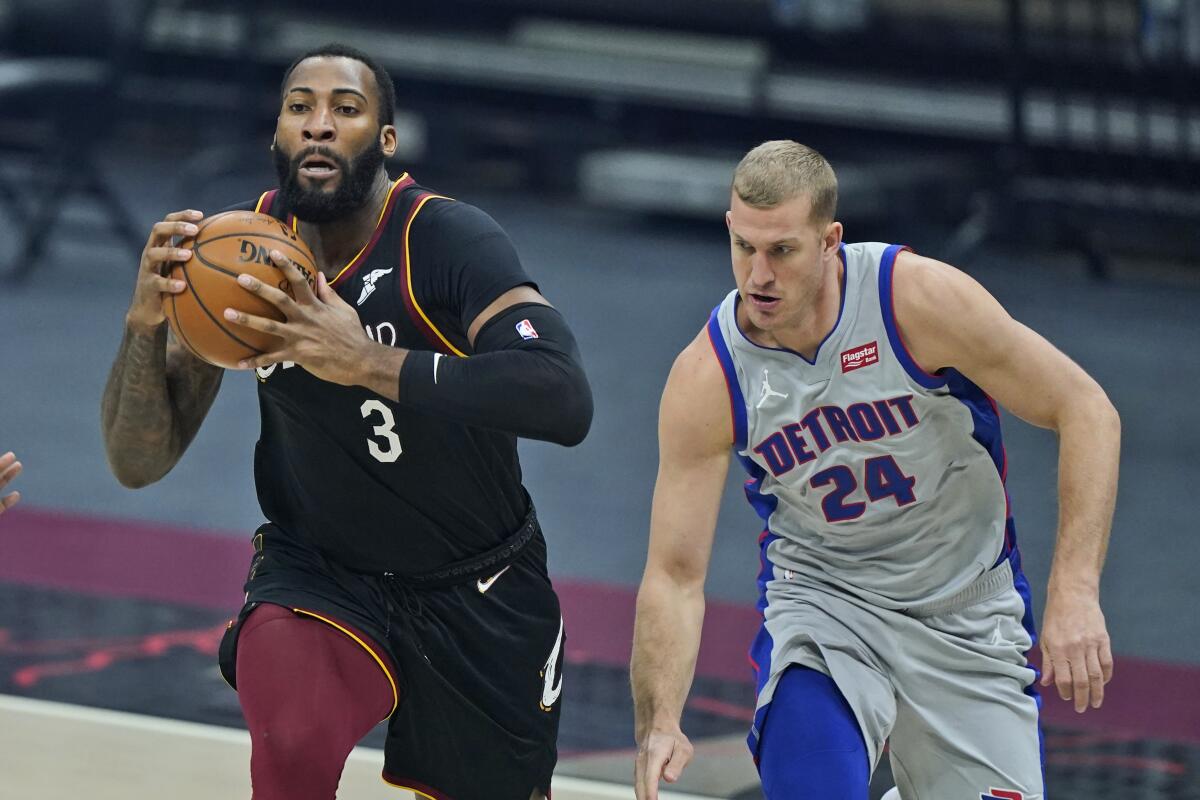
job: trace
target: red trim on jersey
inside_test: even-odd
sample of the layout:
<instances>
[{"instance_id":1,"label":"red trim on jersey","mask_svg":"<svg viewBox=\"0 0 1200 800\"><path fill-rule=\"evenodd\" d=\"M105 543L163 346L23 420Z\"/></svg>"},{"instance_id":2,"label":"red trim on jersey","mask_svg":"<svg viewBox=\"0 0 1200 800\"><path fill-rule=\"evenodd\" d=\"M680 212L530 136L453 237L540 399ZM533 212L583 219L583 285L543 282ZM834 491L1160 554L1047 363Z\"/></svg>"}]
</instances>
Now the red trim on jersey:
<instances>
[{"instance_id":1,"label":"red trim on jersey","mask_svg":"<svg viewBox=\"0 0 1200 800\"><path fill-rule=\"evenodd\" d=\"M278 190L273 189L263 193L260 198L255 210L256 212L269 215L272 206Z\"/></svg>"},{"instance_id":2,"label":"red trim on jersey","mask_svg":"<svg viewBox=\"0 0 1200 800\"><path fill-rule=\"evenodd\" d=\"M393 184L372 236L366 245L359 252L337 275L329 284L331 288L335 288L351 278L366 261L388 223L395 206L396 200L401 191L414 183L413 178L406 174Z\"/></svg>"}]
</instances>

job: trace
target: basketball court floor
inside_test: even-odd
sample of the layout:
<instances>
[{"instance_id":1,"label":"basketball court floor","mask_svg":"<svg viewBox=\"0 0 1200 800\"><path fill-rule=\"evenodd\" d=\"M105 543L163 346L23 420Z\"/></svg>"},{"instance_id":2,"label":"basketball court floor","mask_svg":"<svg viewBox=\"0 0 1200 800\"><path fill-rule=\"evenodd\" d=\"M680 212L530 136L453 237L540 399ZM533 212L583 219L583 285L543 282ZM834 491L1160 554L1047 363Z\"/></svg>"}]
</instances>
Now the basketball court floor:
<instances>
[{"instance_id":1,"label":"basketball court floor","mask_svg":"<svg viewBox=\"0 0 1200 800\"><path fill-rule=\"evenodd\" d=\"M168 797L177 800L248 797L246 741L235 696L215 670L216 642L239 601L258 511L249 471L258 414L250 376L230 374L203 429L178 468L159 484L133 493L118 486L107 470L98 431L99 400L132 286L134 263L80 210L71 210L43 268L24 286L0 285L0 451L16 450L26 468L16 484L25 499L0 519L0 800ZM479 204L507 227L530 271L576 330L596 397L597 418L587 442L573 450L523 442L522 464L549 541L551 571L563 601L567 632L563 720L555 799L632 798L632 722L627 673L634 595L644 559L649 505L656 463L655 428L658 394L672 359L731 285L723 225L677 227L519 194L477 192L468 181L450 185L425 178L437 189ZM1055 696L1045 697L1047 796L1053 800L1200 798L1200 622L1192 612L1200 598L1194 565L1200 562L1196 397L1200 392L1200 284L1192 273L1147 279L1141 265L1129 265L1108 285L1093 284L1069 258L993 248L966 266L1021 319L1045 334L1101 380L1122 413L1125 433L1122 485L1102 597L1119 663L1104 709L1077 716ZM704 641L684 724L698 755L671 797L740 800L761 797L744 741L753 700L745 651L755 629L756 522L732 473L714 551ZM1040 617L1056 518L1054 437L1006 418L1009 482L1026 566ZM166 211L195 205L208 212L258 193L271 179L262 171L183 199L164 180L181 154L160 144L132 142L108 161L146 227ZM350 760L341 798L406 797L379 781L381 732L376 730ZM940 240L934 230L895 231L855 220L849 208L847 239L906 241L935 257ZM891 784L885 762L871 787L875 799Z\"/></svg>"},{"instance_id":2,"label":"basketball court floor","mask_svg":"<svg viewBox=\"0 0 1200 800\"><path fill-rule=\"evenodd\" d=\"M250 751L247 733L220 727L13 697L0 697L0 712L20 738L20 743L5 743L0 768L6 774L4 797L36 797L45 800L74 800L82 795L95 800L172 797L176 800L202 800L249 796L249 783L245 768ZM373 800L395 799L401 793L379 779L383 751L361 746L351 753L339 789L339 796ZM569 800L610 800L629 797L628 787L594 780L562 777L555 779L554 797ZM700 796L665 791L663 800L701 800ZM79 745L78 752L65 751L64 746ZM73 731L64 741L63 729Z\"/></svg>"},{"instance_id":3,"label":"basketball court floor","mask_svg":"<svg viewBox=\"0 0 1200 800\"><path fill-rule=\"evenodd\" d=\"M19 507L4 516L0 565L0 798L157 797L246 797L248 744L235 697L215 668L216 649L231 610L236 608L248 543L203 531ZM1105 708L1078 718L1058 699L1045 698L1047 781L1053 798L1200 798L1200 669L1120 656L1117 669L1123 680L1112 686ZM632 796L628 783L634 753L626 669L634 598L632 590L610 584L562 578L556 582L568 624L560 762L554 797L581 800ZM675 796L749 800L760 796L744 739L754 700L743 653L755 626L753 608L717 601L708 607L696 678L683 723L698 751ZM398 795L379 779L383 732L377 728L351 760L340 797L363 799ZM887 789L891 776L885 761L873 780L873 799Z\"/></svg>"}]
</instances>

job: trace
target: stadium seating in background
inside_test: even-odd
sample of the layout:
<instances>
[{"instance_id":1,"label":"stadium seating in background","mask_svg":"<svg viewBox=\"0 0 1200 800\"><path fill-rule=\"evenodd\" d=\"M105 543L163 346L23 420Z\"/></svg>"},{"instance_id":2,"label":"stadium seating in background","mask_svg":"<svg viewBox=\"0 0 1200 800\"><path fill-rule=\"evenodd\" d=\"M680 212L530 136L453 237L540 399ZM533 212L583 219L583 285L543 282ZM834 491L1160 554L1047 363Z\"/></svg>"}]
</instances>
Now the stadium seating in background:
<instances>
[{"instance_id":1,"label":"stadium seating in background","mask_svg":"<svg viewBox=\"0 0 1200 800\"><path fill-rule=\"evenodd\" d=\"M9 0L3 20L4 45L0 61L0 160L23 162L28 171L20 177L0 176L0 193L6 213L10 215L11 249L0 275L11 280L25 279L37 265L66 203L78 195L86 196L104 213L114 234L136 255L141 249L143 236L100 167L96 147L104 142L123 112L118 99L123 80L136 60L148 5L145 0Z\"/></svg>"}]
</instances>

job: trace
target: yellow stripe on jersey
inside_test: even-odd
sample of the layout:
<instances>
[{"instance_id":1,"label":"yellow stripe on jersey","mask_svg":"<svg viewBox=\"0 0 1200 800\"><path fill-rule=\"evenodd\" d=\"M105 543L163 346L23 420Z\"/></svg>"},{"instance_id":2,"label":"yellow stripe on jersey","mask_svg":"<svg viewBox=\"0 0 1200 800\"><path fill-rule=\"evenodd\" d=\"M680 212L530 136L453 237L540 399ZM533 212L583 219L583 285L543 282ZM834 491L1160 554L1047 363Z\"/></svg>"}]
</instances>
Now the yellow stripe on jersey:
<instances>
[{"instance_id":1,"label":"yellow stripe on jersey","mask_svg":"<svg viewBox=\"0 0 1200 800\"><path fill-rule=\"evenodd\" d=\"M381 209L371 236L355 255L328 283L332 285L348 270L355 266L359 259L375 239L375 234L384 216L392 201L392 196L409 173L405 172L398 177L391 185ZM298 233L298 220L293 214L292 227L294 232Z\"/></svg>"},{"instance_id":2,"label":"yellow stripe on jersey","mask_svg":"<svg viewBox=\"0 0 1200 800\"><path fill-rule=\"evenodd\" d=\"M419 790L412 787L407 786L389 781L386 777L381 776L381 780L386 784L392 787L409 791L426 800L438 800L438 799Z\"/></svg>"},{"instance_id":3,"label":"yellow stripe on jersey","mask_svg":"<svg viewBox=\"0 0 1200 800\"><path fill-rule=\"evenodd\" d=\"M461 357L466 357L466 353L460 350L451 343L432 322L419 304L412 286L412 269L410 247L410 232L413 221L428 201L434 199L452 199L444 196L431 194L421 199L409 217L404 233L404 260L406 271L406 287L412 306L441 342L454 354Z\"/></svg>"}]
</instances>

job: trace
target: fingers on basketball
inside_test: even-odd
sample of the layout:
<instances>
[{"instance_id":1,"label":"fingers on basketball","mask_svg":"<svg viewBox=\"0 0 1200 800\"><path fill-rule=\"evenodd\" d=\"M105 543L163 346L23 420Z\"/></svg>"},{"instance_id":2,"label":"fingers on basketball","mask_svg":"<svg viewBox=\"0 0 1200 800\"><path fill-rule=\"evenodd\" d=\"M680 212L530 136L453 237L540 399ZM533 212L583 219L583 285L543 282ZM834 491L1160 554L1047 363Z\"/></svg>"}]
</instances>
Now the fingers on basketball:
<instances>
[{"instance_id":1,"label":"fingers on basketball","mask_svg":"<svg viewBox=\"0 0 1200 800\"><path fill-rule=\"evenodd\" d=\"M250 274L267 286L277 288L294 299L291 281L273 262L270 252L278 250L313 274L315 267L311 252L293 231L272 217L247 211L234 211L216 215L199 224L189 260L173 263L170 277L187 282L187 292L164 298L164 311L178 340L200 358L221 367L238 368L241 361L276 352L284 345L279 337L227 320L223 314L226 308L281 323L286 317L271 301L238 284L238 274Z\"/></svg>"}]
</instances>

